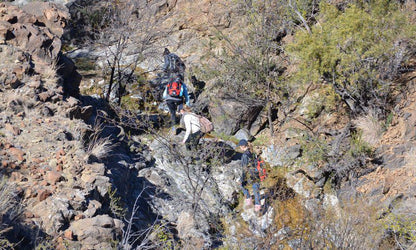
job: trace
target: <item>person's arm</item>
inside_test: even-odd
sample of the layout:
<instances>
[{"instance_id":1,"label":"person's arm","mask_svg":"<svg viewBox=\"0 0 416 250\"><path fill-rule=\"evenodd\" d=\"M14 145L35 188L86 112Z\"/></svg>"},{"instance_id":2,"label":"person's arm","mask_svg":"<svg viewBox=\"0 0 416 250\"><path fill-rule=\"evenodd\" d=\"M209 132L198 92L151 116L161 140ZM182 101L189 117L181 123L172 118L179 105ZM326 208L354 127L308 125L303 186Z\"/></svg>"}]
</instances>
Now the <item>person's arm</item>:
<instances>
[{"instance_id":1,"label":"person's arm","mask_svg":"<svg viewBox=\"0 0 416 250\"><path fill-rule=\"evenodd\" d=\"M189 106L190 106L189 97L186 85L184 84L182 84L182 90L181 88L182 94L183 97L184 95L186 105Z\"/></svg>"},{"instance_id":2,"label":"person's arm","mask_svg":"<svg viewBox=\"0 0 416 250\"><path fill-rule=\"evenodd\" d=\"M189 115L184 115L183 119L186 131L184 137L182 141L182 143L185 143L189 136L191 132L191 116Z\"/></svg>"},{"instance_id":3,"label":"person's arm","mask_svg":"<svg viewBox=\"0 0 416 250\"><path fill-rule=\"evenodd\" d=\"M163 99L167 99L168 98L167 87L167 85L165 88L162 97L163 95Z\"/></svg>"}]
</instances>

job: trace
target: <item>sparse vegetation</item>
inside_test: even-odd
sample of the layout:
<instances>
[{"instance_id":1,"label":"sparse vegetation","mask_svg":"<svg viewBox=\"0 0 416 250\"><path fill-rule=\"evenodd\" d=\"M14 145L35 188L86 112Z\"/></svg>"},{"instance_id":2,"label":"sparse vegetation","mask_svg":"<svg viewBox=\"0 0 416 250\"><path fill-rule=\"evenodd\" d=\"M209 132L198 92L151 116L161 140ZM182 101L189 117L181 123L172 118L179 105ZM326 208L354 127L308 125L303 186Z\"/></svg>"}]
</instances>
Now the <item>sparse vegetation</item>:
<instances>
[{"instance_id":1,"label":"sparse vegetation","mask_svg":"<svg viewBox=\"0 0 416 250\"><path fill-rule=\"evenodd\" d=\"M361 137L363 141L372 146L375 146L379 141L384 131L384 127L380 121L378 121L377 117L371 113L365 116L362 116L355 120L354 124L355 123L357 127L361 132Z\"/></svg>"},{"instance_id":2,"label":"sparse vegetation","mask_svg":"<svg viewBox=\"0 0 416 250\"><path fill-rule=\"evenodd\" d=\"M9 183L6 177L0 174L0 249L13 249L15 246L15 244L11 243L8 239L4 237L5 233L11 230L13 226L12 223L16 219L20 212L19 204L17 200L17 192L14 185Z\"/></svg>"},{"instance_id":3,"label":"sparse vegetation","mask_svg":"<svg viewBox=\"0 0 416 250\"><path fill-rule=\"evenodd\" d=\"M86 142L87 147L86 148L86 152L85 161L100 161L105 158L109 156L116 144L112 141L111 136L103 137L102 138L102 134L105 124L100 122L96 121L93 126L89 137Z\"/></svg>"},{"instance_id":4,"label":"sparse vegetation","mask_svg":"<svg viewBox=\"0 0 416 250\"><path fill-rule=\"evenodd\" d=\"M121 203L121 198L117 193L117 189L112 189L111 185L110 187L109 185L107 192L109 196L110 203L109 206L112 213L118 218L123 218L126 214L126 210Z\"/></svg>"}]
</instances>

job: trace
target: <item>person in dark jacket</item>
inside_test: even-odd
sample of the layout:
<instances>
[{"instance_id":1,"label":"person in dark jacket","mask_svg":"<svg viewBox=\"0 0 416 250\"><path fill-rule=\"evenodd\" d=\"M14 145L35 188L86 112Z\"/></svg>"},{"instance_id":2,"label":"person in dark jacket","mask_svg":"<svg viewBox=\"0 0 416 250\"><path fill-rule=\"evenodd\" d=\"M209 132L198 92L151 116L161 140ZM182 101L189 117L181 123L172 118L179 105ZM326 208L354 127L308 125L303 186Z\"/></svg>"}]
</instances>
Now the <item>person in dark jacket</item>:
<instances>
[{"instance_id":1,"label":"person in dark jacket","mask_svg":"<svg viewBox=\"0 0 416 250\"><path fill-rule=\"evenodd\" d=\"M260 196L259 192L260 184L260 180L258 171L255 165L255 161L254 157L249 148L248 141L242 138L237 145L243 152L241 159L241 165L243 168L243 173L241 182L241 186L243 193L245 197L245 206L252 206L252 201L251 196L247 187L248 185L252 185L253 193L255 201L255 211L258 212L261 210Z\"/></svg>"},{"instance_id":2,"label":"person in dark jacket","mask_svg":"<svg viewBox=\"0 0 416 250\"><path fill-rule=\"evenodd\" d=\"M165 48L163 53L164 61L163 70L165 74L165 77L170 78L171 78L175 75L179 75L182 79L183 81L186 67L184 63L179 56L174 53L170 52L169 49Z\"/></svg>"}]
</instances>

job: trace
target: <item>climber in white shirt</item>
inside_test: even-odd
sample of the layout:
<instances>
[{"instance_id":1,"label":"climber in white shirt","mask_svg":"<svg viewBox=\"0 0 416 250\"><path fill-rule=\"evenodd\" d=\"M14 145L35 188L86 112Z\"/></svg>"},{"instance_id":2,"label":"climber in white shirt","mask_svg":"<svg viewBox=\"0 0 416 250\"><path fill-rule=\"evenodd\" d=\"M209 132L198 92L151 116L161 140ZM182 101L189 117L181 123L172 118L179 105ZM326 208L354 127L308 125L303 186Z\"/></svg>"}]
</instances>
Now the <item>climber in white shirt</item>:
<instances>
[{"instance_id":1,"label":"climber in white shirt","mask_svg":"<svg viewBox=\"0 0 416 250\"><path fill-rule=\"evenodd\" d=\"M193 149L197 149L200 140L204 134L200 129L200 125L199 118L196 114L192 113L190 107L186 105L184 105L184 106L180 111L183 117L183 122L186 130L185 135L182 141L182 144L185 144L187 149L189 150Z\"/></svg>"}]
</instances>

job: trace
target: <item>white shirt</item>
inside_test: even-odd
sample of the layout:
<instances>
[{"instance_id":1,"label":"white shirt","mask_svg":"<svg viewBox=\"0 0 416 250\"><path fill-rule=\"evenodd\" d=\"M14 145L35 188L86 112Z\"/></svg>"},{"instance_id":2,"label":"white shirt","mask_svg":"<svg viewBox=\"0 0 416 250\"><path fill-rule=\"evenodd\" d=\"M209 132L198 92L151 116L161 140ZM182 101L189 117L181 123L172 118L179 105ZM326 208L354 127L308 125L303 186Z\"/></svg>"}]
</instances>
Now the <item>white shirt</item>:
<instances>
[{"instance_id":1,"label":"white shirt","mask_svg":"<svg viewBox=\"0 0 416 250\"><path fill-rule=\"evenodd\" d=\"M183 119L186 131L183 141L184 144L187 139L188 139L189 135L197 132L200 131L200 125L198 116L192 113L185 113L183 117Z\"/></svg>"}]
</instances>

